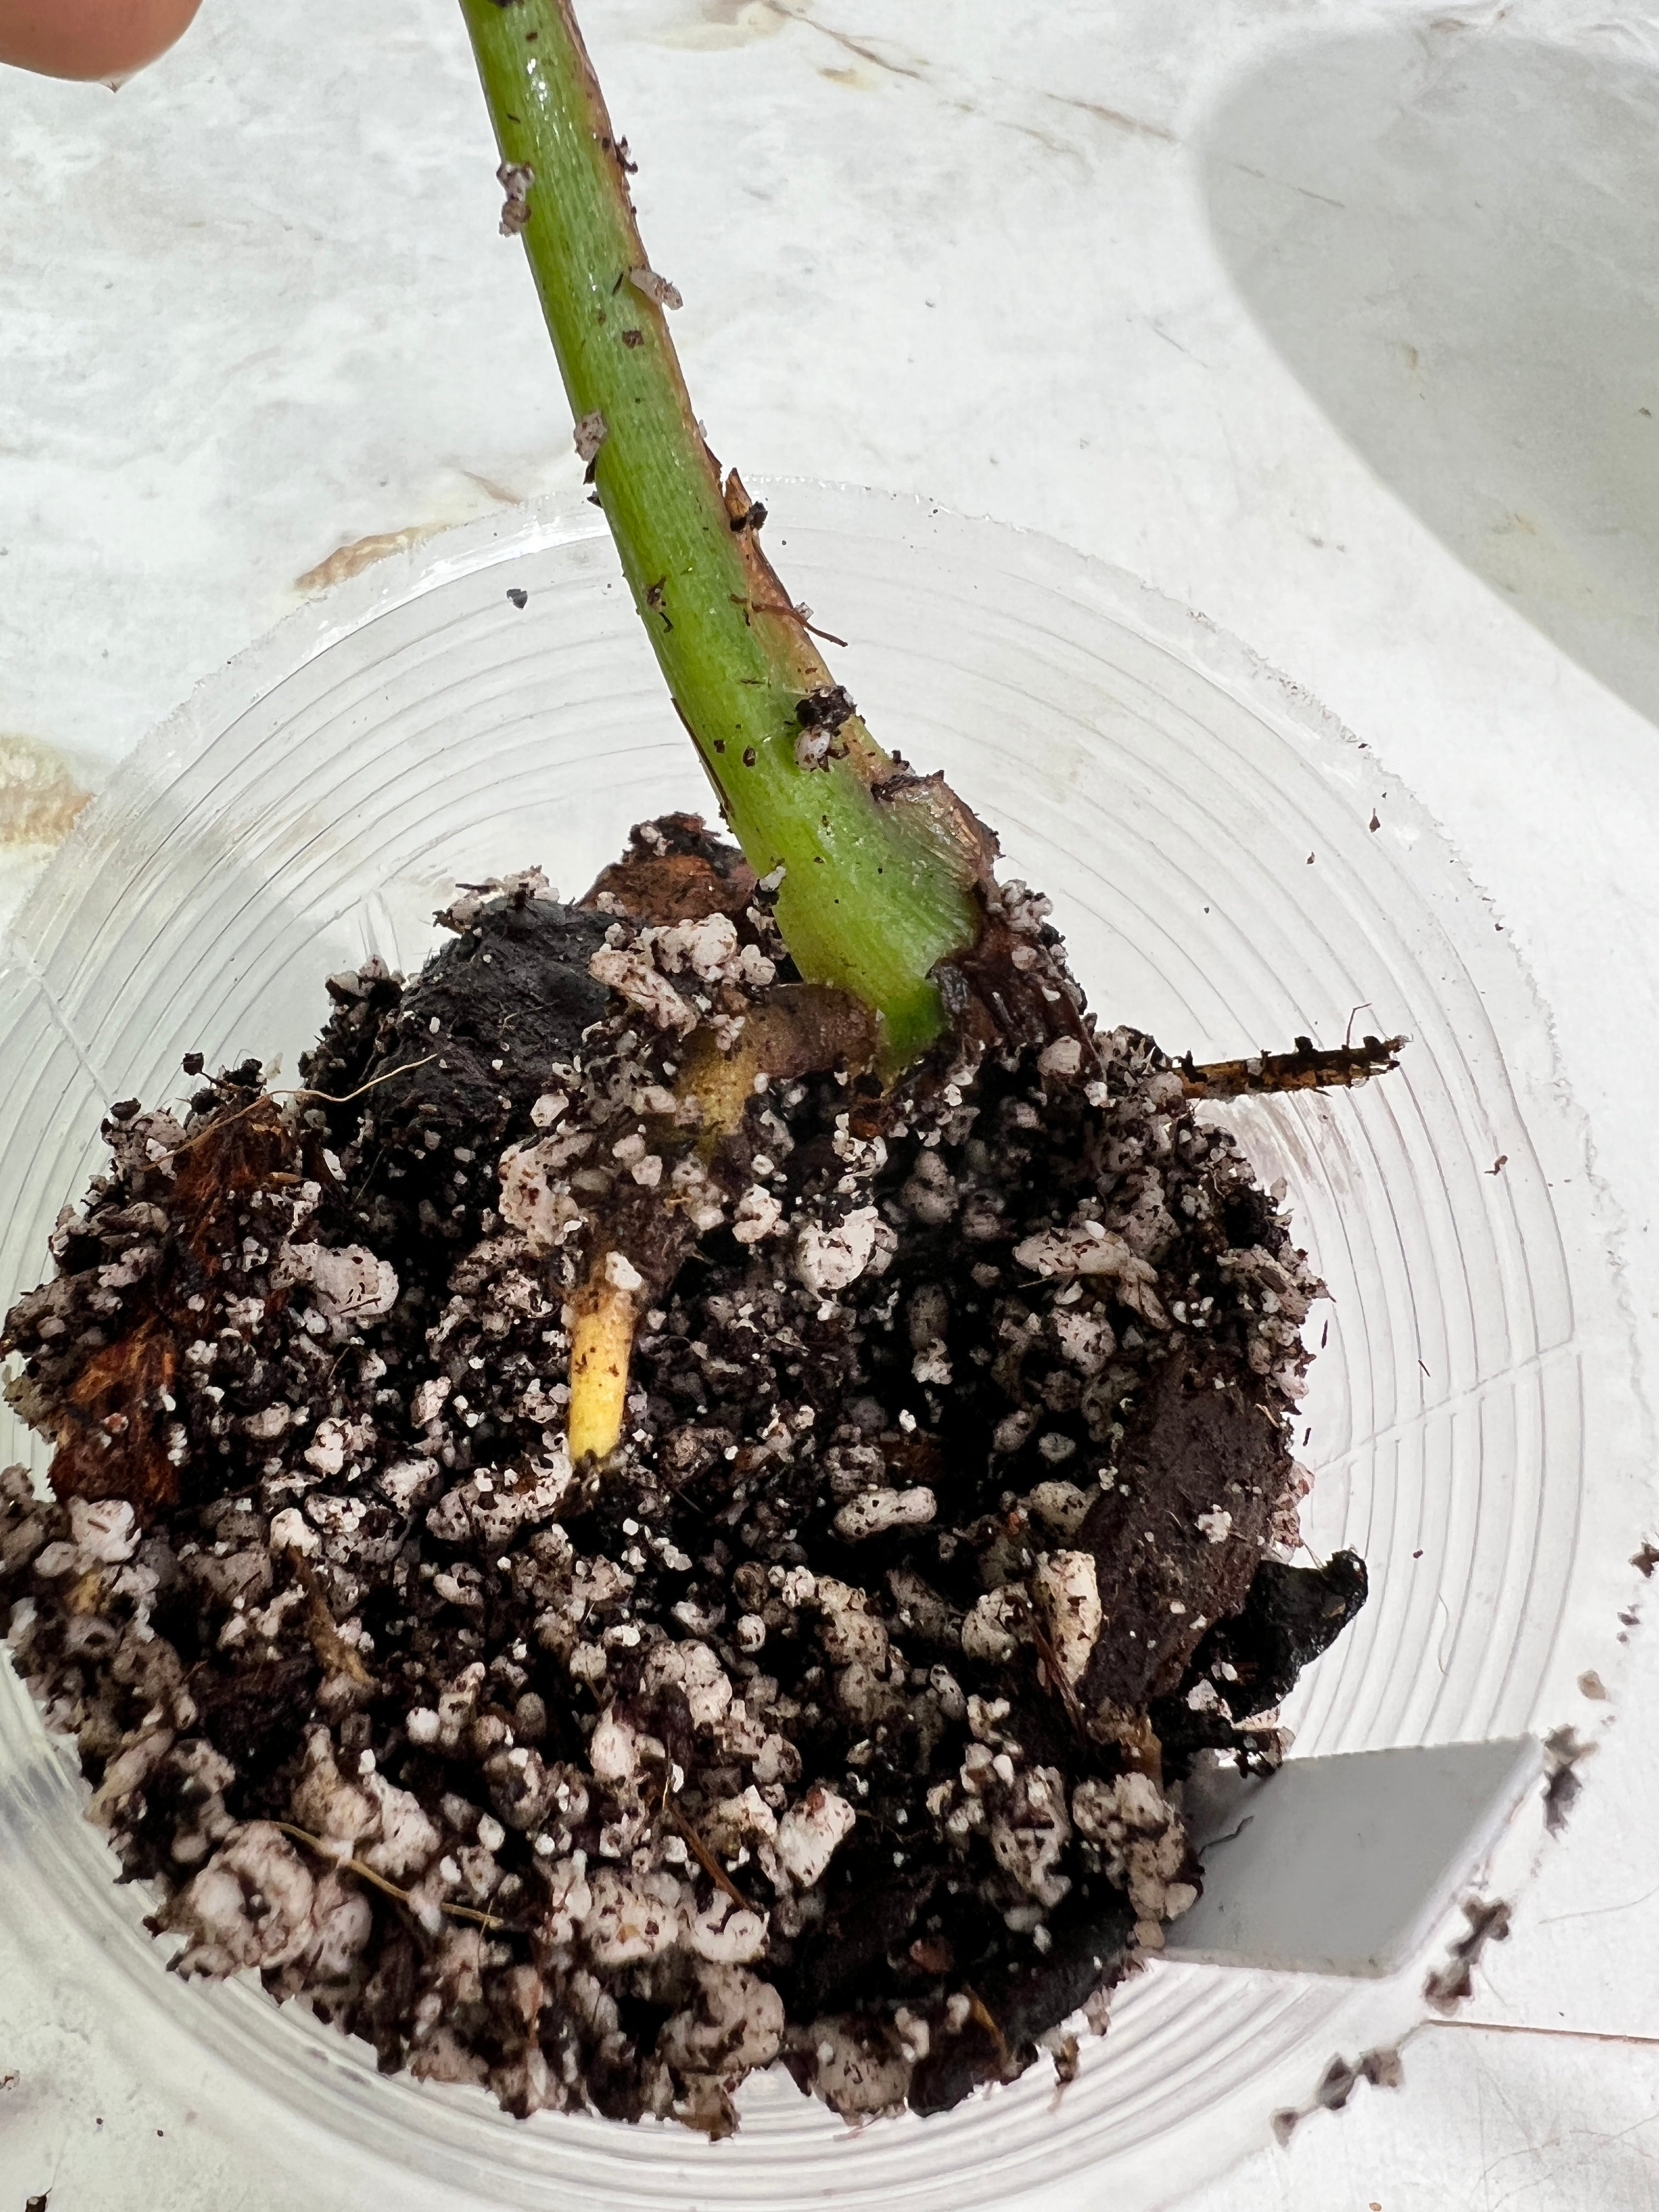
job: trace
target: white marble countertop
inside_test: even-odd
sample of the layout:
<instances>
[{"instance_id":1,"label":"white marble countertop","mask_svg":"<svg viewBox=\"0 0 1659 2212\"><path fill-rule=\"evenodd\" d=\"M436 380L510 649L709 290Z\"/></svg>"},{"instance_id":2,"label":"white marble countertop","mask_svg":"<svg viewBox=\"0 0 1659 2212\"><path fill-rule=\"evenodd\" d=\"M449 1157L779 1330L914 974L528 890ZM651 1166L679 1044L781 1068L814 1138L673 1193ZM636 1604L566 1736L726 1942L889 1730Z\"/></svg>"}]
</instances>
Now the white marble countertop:
<instances>
[{"instance_id":1,"label":"white marble countertop","mask_svg":"<svg viewBox=\"0 0 1659 2212\"><path fill-rule=\"evenodd\" d=\"M748 471L860 481L1037 528L1122 565L1243 638L1364 737L1444 823L1534 969L1624 1223L1627 1293L1650 1356L1659 1333L1659 1248L1649 1093L1659 987L1659 362L1651 341L1659 286L1659 30L1604 0L1451 0L1436 15L1358 0L1221 0L1202 10L1151 1L590 0L586 26L615 112L642 165L635 189L653 258L686 295L676 330L717 452ZM331 573L454 521L574 481L568 424L520 254L495 235L498 192L470 58L450 0L295 0L276 10L210 0L187 41L120 94L6 76L0 99L0 893L10 906L74 807L153 722ZM1600 1747L1568 1837L1549 1856L1462 2018L1413 2039L1399 2090L1362 2089L1189 2206L1400 2212L1659 2204L1659 1660L1639 1634L1620 1700L1585 1713ZM52 2189L53 2212L146 2201L275 2212L306 2203L285 2178L219 2172L88 2037L31 2038L10 1990L0 2032L0 2182L9 2202ZM17 2094L23 2058L104 2124L69 2129L53 2097Z\"/></svg>"}]
</instances>

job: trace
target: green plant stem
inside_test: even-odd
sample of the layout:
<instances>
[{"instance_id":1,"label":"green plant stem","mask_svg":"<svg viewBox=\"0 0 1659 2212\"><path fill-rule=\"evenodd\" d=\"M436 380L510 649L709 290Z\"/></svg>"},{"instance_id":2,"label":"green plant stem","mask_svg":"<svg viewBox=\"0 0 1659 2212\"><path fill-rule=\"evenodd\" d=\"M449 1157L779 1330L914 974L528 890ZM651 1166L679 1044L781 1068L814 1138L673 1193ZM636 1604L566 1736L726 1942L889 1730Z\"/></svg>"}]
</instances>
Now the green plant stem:
<instances>
[{"instance_id":1,"label":"green plant stem","mask_svg":"<svg viewBox=\"0 0 1659 2212\"><path fill-rule=\"evenodd\" d=\"M747 503L734 476L724 489L686 391L662 306L632 273L648 270L628 191L625 161L567 0L461 0L503 162L532 173L508 192L523 202L522 234L574 417L604 421L592 477L637 606L680 714L713 781L726 818L758 877L785 871L776 899L779 926L804 976L854 992L880 1017L889 1068L899 1068L933 1042L945 1024L933 965L975 944L981 923L973 887L981 861L970 819L945 787L901 775L854 714L836 733L836 755L823 767L800 764L799 703L833 681L811 636L784 594L750 528L732 528Z\"/></svg>"}]
</instances>

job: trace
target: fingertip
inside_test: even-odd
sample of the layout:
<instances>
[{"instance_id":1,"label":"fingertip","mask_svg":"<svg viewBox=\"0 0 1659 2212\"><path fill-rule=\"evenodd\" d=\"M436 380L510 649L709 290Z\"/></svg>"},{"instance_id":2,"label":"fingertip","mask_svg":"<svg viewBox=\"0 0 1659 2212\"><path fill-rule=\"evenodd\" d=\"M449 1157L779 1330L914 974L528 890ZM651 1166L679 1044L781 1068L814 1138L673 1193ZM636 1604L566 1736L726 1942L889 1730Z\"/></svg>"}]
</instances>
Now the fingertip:
<instances>
[{"instance_id":1,"label":"fingertip","mask_svg":"<svg viewBox=\"0 0 1659 2212\"><path fill-rule=\"evenodd\" d=\"M101 82L116 91L175 44L195 19L201 0L0 0L0 63L73 82Z\"/></svg>"}]
</instances>

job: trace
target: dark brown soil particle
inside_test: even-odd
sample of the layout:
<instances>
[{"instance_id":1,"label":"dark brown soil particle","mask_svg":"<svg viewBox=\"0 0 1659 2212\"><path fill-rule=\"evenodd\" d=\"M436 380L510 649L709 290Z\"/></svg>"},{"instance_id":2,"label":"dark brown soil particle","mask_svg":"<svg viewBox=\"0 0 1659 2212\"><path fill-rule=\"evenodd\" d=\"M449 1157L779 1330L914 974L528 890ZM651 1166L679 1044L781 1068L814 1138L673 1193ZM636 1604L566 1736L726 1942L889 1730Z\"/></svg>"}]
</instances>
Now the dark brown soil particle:
<instances>
[{"instance_id":1,"label":"dark brown soil particle","mask_svg":"<svg viewBox=\"0 0 1659 2212\"><path fill-rule=\"evenodd\" d=\"M991 893L981 951L948 976L957 1043L890 1091L876 1082L861 1010L799 982L749 870L688 817L645 825L580 907L562 906L536 872L461 892L444 951L408 982L374 963L327 981L332 1009L295 1096L272 1096L254 1062L195 1084L187 1110L123 1103L105 1123L111 1165L53 1231L54 1275L6 1316L15 1401L55 1448L49 1499L17 1469L0 1477L0 1620L49 1727L76 1736L97 1820L191 1974L259 1971L269 1990L371 2041L383 2067L482 2086L509 2108L666 2115L724 2134L744 2075L775 2060L843 2114L942 2110L1048 2053L1074 2071L1073 2015L1103 2027L1105 1996L1198 1893L1180 1789L1194 1758L1276 1759L1272 1710L1364 1599L1360 1563L1294 1568L1301 1475L1287 1444L1316 1281L1224 1126L1196 1117L1177 1061L1087 1015L1042 901L1016 884ZM620 1443L603 1465L570 1463L572 1332L599 1285L634 1330Z\"/></svg>"}]
</instances>

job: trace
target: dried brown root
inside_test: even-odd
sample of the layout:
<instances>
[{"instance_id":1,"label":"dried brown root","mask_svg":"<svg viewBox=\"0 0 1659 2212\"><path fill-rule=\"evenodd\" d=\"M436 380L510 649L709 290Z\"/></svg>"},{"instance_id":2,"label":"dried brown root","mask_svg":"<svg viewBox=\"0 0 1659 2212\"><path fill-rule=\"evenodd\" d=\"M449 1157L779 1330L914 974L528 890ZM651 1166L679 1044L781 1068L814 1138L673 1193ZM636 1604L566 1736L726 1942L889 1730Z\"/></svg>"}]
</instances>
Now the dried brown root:
<instances>
[{"instance_id":1,"label":"dried brown root","mask_svg":"<svg viewBox=\"0 0 1659 2212\"><path fill-rule=\"evenodd\" d=\"M1187 1097L1210 1099L1354 1085L1395 1069L1407 1038L1401 1035L1382 1040L1368 1034L1358 1045L1322 1048L1305 1037L1298 1037L1291 1052L1195 1065L1189 1054L1179 1066Z\"/></svg>"},{"instance_id":2,"label":"dried brown root","mask_svg":"<svg viewBox=\"0 0 1659 2212\"><path fill-rule=\"evenodd\" d=\"M331 1863L351 1873L419 1915L422 1908L412 1894L355 1856L340 1857L326 1840L292 1823L274 1818L267 1824L317 1852ZM438 1899L436 1910L444 1914L476 1923L486 1930L508 1929L513 1924L480 1909Z\"/></svg>"},{"instance_id":3,"label":"dried brown root","mask_svg":"<svg viewBox=\"0 0 1659 2212\"><path fill-rule=\"evenodd\" d=\"M665 1800L664 1811L711 1881L738 1905L752 1911L753 1903L741 1890L672 1797Z\"/></svg>"},{"instance_id":4,"label":"dried brown root","mask_svg":"<svg viewBox=\"0 0 1659 2212\"><path fill-rule=\"evenodd\" d=\"M980 1996L972 1989L963 1989L969 2001L969 2016L989 2034L994 2045L999 2069L1006 2074L1009 2069L1011 2062L1007 2042L1000 2025Z\"/></svg>"},{"instance_id":5,"label":"dried brown root","mask_svg":"<svg viewBox=\"0 0 1659 2212\"><path fill-rule=\"evenodd\" d=\"M324 1668L344 1675L360 1687L373 1688L376 1686L357 1651L343 1638L328 1604L319 1579L307 1559L298 1550L290 1548L286 1555L305 1594L307 1635Z\"/></svg>"}]
</instances>

